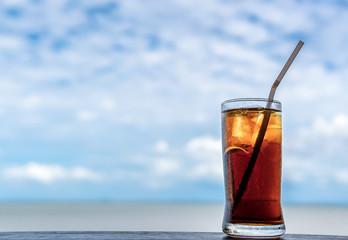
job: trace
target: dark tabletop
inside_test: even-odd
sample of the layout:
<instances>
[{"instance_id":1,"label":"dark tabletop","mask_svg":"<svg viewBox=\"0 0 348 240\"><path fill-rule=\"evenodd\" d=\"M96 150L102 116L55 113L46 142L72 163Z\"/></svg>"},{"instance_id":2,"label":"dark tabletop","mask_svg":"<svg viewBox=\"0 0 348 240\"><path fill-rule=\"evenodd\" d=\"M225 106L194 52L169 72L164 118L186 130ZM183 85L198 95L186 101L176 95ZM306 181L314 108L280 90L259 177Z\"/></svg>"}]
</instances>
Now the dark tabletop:
<instances>
[{"instance_id":1,"label":"dark tabletop","mask_svg":"<svg viewBox=\"0 0 348 240\"><path fill-rule=\"evenodd\" d=\"M213 240L231 240L236 239L227 237L224 233L200 232L99 232L94 232L4 232L0 233L0 239L15 240L22 239L29 240L36 239L40 240L57 239L63 239L70 240L68 239L79 240L117 240L121 239L136 240L142 239L147 240L194 240L202 240L206 239ZM320 235L294 234L287 234L280 238L280 240L325 240L339 240L343 239L348 240L348 236Z\"/></svg>"}]
</instances>

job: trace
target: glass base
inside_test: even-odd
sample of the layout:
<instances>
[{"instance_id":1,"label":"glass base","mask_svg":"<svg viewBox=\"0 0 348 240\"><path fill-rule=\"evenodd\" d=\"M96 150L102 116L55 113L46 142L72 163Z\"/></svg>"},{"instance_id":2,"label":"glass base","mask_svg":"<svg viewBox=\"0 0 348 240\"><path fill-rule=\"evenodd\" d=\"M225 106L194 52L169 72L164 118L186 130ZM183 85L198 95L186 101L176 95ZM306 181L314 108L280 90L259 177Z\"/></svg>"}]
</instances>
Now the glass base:
<instances>
[{"instance_id":1,"label":"glass base","mask_svg":"<svg viewBox=\"0 0 348 240\"><path fill-rule=\"evenodd\" d=\"M277 238L285 234L285 226L284 224L274 225L256 225L238 224L228 223L223 225L223 232L232 237L245 238L262 238L266 239L273 238Z\"/></svg>"}]
</instances>

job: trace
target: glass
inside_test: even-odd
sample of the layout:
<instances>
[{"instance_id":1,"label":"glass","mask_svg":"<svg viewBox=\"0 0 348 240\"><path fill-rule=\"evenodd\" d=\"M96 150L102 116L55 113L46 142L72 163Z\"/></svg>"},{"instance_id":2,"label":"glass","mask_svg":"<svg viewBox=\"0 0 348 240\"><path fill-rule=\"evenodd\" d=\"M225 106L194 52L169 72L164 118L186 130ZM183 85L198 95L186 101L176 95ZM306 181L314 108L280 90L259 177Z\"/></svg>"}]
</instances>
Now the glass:
<instances>
[{"instance_id":1,"label":"glass","mask_svg":"<svg viewBox=\"0 0 348 240\"><path fill-rule=\"evenodd\" d=\"M231 236L242 237L250 237L271 238L279 237L285 233L285 228L281 206L281 173L282 139L281 103L274 100L270 102L266 99L233 99L222 102L222 136L225 194L226 198L224 216L222 228L225 233ZM250 166L251 159L256 141L258 137L263 120L268 113L269 119L264 137L259 151L252 166Z\"/></svg>"}]
</instances>

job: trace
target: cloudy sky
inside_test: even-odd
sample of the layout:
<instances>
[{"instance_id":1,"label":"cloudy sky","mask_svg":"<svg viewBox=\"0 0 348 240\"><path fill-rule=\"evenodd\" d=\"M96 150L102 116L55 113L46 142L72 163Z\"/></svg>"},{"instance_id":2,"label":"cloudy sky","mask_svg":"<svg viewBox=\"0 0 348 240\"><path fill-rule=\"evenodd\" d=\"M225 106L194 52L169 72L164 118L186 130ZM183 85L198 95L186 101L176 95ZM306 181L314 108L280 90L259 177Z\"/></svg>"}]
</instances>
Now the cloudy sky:
<instances>
[{"instance_id":1,"label":"cloudy sky","mask_svg":"<svg viewBox=\"0 0 348 240\"><path fill-rule=\"evenodd\" d=\"M348 204L348 93L348 48L348 1L242 1L158 0L96 1L76 0L42 1L2 0L0 4L0 184L1 188L0 201L51 200L183 201L224 201L220 133L220 103L226 99L244 97L267 97L271 85L299 40L303 40L305 44L277 91L275 98L283 103L283 200L287 203L311 203Z\"/></svg>"}]
</instances>

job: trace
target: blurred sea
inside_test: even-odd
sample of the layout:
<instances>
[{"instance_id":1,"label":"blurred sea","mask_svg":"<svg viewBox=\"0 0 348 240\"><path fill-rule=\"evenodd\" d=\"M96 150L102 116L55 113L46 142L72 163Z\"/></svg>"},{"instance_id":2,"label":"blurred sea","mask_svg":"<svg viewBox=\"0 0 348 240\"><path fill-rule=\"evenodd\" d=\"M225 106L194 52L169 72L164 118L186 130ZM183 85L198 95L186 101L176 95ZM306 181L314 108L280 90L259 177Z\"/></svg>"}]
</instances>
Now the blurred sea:
<instances>
[{"instance_id":1,"label":"blurred sea","mask_svg":"<svg viewBox=\"0 0 348 240\"><path fill-rule=\"evenodd\" d=\"M216 232L221 231L221 224L223 212L223 204L189 203L0 203L0 231L200 231L212 231ZM283 211L287 229L287 233L302 233L323 234L348 235L348 206L283 206Z\"/></svg>"}]
</instances>

